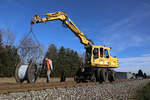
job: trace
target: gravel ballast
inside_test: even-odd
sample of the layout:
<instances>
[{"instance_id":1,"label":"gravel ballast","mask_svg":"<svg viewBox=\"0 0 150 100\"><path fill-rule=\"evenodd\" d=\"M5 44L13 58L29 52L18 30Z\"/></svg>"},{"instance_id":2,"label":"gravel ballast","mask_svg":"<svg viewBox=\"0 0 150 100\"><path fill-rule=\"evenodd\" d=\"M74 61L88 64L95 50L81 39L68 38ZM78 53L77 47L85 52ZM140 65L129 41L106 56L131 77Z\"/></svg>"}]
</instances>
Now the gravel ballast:
<instances>
[{"instance_id":1,"label":"gravel ballast","mask_svg":"<svg viewBox=\"0 0 150 100\"><path fill-rule=\"evenodd\" d=\"M150 82L150 79L146 79L144 80L136 80L121 82L115 82L103 84L94 85L82 86L77 86L65 88L58 88L42 90L38 91L34 91L22 92L16 93L0 94L0 100L128 100L133 99L133 98L137 91Z\"/></svg>"}]
</instances>

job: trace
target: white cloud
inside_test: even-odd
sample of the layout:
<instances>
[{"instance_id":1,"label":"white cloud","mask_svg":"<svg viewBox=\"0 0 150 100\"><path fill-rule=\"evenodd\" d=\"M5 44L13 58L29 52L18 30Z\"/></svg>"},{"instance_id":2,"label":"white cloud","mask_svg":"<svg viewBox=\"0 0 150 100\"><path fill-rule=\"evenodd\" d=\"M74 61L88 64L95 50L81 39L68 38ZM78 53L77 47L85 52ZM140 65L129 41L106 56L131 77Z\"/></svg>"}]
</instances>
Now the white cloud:
<instances>
[{"instance_id":1,"label":"white cloud","mask_svg":"<svg viewBox=\"0 0 150 100\"><path fill-rule=\"evenodd\" d=\"M149 7L150 7L150 4L148 2L144 1L142 2L144 6Z\"/></svg>"},{"instance_id":2,"label":"white cloud","mask_svg":"<svg viewBox=\"0 0 150 100\"><path fill-rule=\"evenodd\" d=\"M150 54L144 54L141 56L145 57L150 56Z\"/></svg>"},{"instance_id":3,"label":"white cloud","mask_svg":"<svg viewBox=\"0 0 150 100\"><path fill-rule=\"evenodd\" d=\"M150 75L150 54L144 54L144 55L137 57L133 57L123 58L119 58L119 68L116 69L117 71L130 72L138 73L136 72L140 69L144 70L142 71Z\"/></svg>"},{"instance_id":4,"label":"white cloud","mask_svg":"<svg viewBox=\"0 0 150 100\"><path fill-rule=\"evenodd\" d=\"M135 11L129 16L126 16L126 18L123 18L117 21L114 21L114 23L108 26L101 31L101 33L104 33L103 39L104 43L105 41L109 42L109 45L111 42L111 46L119 49L116 50L121 51L127 49L129 47L140 47L148 44L149 46L148 41L150 40L150 36L149 38L148 33L145 33L142 29L142 25L146 24L142 22L144 22L150 21L149 20L150 14L149 9L150 7L148 7L143 4L141 7L137 7ZM138 27L141 30L140 32L138 29ZM98 38L97 41L99 40Z\"/></svg>"}]
</instances>

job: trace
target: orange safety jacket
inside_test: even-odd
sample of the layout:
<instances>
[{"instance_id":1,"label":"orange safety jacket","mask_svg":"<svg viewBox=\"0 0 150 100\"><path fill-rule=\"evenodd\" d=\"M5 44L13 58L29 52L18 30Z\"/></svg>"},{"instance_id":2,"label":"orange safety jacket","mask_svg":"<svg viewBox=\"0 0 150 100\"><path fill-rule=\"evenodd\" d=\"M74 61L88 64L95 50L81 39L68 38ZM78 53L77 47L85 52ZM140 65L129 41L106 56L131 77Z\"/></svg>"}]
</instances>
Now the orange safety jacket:
<instances>
[{"instance_id":1,"label":"orange safety jacket","mask_svg":"<svg viewBox=\"0 0 150 100\"><path fill-rule=\"evenodd\" d=\"M47 66L48 70L51 70L50 64L49 60L46 60L46 65L45 63L44 68L45 70Z\"/></svg>"}]
</instances>

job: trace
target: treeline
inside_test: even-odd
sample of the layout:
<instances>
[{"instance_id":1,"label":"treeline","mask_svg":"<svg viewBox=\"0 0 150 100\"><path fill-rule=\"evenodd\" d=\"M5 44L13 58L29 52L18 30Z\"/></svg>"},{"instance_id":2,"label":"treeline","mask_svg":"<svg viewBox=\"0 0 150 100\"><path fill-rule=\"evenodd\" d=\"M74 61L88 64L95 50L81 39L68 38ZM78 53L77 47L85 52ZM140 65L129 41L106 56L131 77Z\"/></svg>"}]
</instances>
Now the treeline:
<instances>
[{"instance_id":1,"label":"treeline","mask_svg":"<svg viewBox=\"0 0 150 100\"><path fill-rule=\"evenodd\" d=\"M17 54L17 50L15 46L13 44L12 38L10 34L11 34L10 31L11 30L0 30L0 77L10 77L14 76L15 69L17 64L18 64L19 60L19 56ZM4 34L6 36L7 34L7 38L5 39L5 43L3 39Z\"/></svg>"},{"instance_id":2,"label":"treeline","mask_svg":"<svg viewBox=\"0 0 150 100\"><path fill-rule=\"evenodd\" d=\"M75 75L76 71L80 65L81 63L81 59L76 51L70 50L72 49L62 47L58 48L53 44L49 45L48 49L45 55L45 57L46 57L50 58L53 62L53 70L51 74L51 76L56 77L60 77L62 72L65 72L67 77L71 77ZM7 30L1 30L0 28L0 77L13 77L15 73L15 69L19 62L20 62L19 55L17 53L17 49L14 45L15 40L14 35L9 29ZM40 75L41 76L45 76L46 74L44 70L43 69Z\"/></svg>"},{"instance_id":3,"label":"treeline","mask_svg":"<svg viewBox=\"0 0 150 100\"><path fill-rule=\"evenodd\" d=\"M76 51L74 51L68 48L64 48L63 46L58 49L54 44L51 44L49 47L47 52L45 56L46 57L50 58L53 62L53 68L54 68L51 75L53 77L60 77L62 72L65 72L67 77L73 77L75 74L81 63L81 59ZM41 76L45 76L44 71L42 71Z\"/></svg>"}]
</instances>

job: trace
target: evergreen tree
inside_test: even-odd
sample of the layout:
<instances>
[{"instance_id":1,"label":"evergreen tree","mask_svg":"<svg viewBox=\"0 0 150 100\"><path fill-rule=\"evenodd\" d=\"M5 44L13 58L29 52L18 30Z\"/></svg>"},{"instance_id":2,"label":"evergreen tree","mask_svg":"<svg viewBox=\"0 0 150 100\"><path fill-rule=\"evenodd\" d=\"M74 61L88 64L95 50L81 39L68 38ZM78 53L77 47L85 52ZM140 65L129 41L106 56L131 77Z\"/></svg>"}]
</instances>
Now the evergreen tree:
<instances>
[{"instance_id":1,"label":"evergreen tree","mask_svg":"<svg viewBox=\"0 0 150 100\"><path fill-rule=\"evenodd\" d=\"M74 64L73 59L73 51L68 48L68 49L65 50L66 54L65 53L66 57L66 60L65 65L66 65L64 69L66 70L64 70L66 73L67 77L70 76L71 76L72 72L73 62Z\"/></svg>"},{"instance_id":2,"label":"evergreen tree","mask_svg":"<svg viewBox=\"0 0 150 100\"><path fill-rule=\"evenodd\" d=\"M56 76L59 76L60 77L61 72L65 70L66 61L65 48L63 46L59 49L58 54L58 56L56 66L56 70L55 68L56 72Z\"/></svg>"},{"instance_id":3,"label":"evergreen tree","mask_svg":"<svg viewBox=\"0 0 150 100\"><path fill-rule=\"evenodd\" d=\"M67 77L73 77L75 74L79 66L80 66L81 60L77 52L74 51L69 49L68 47L67 49L62 46L58 51L56 47L54 44L51 44L48 49L47 53L46 53L45 57L47 57L51 59L52 59L53 63L53 70L51 76L56 77L60 77L61 75L61 73L65 72ZM44 70L42 73L45 74Z\"/></svg>"},{"instance_id":4,"label":"evergreen tree","mask_svg":"<svg viewBox=\"0 0 150 100\"><path fill-rule=\"evenodd\" d=\"M73 62L72 72L71 76L73 76L77 73L76 72L81 64L82 61L77 52L74 52L73 58L74 60L73 59L74 64Z\"/></svg>"},{"instance_id":5,"label":"evergreen tree","mask_svg":"<svg viewBox=\"0 0 150 100\"><path fill-rule=\"evenodd\" d=\"M47 57L51 59L51 61L52 59L54 63L55 62L57 57L57 49L55 45L53 44L52 43L49 47L45 57Z\"/></svg>"},{"instance_id":6,"label":"evergreen tree","mask_svg":"<svg viewBox=\"0 0 150 100\"><path fill-rule=\"evenodd\" d=\"M143 71L140 69L138 72L138 76L143 76Z\"/></svg>"},{"instance_id":7,"label":"evergreen tree","mask_svg":"<svg viewBox=\"0 0 150 100\"><path fill-rule=\"evenodd\" d=\"M74 51L69 49L65 49L62 47L61 47L59 52L58 55L58 64L57 62L58 66L56 67L60 66L59 69L59 74L63 72L63 71L66 72L66 76L69 77L73 77L75 75L76 71L80 65L80 60L78 55L76 51L75 53Z\"/></svg>"},{"instance_id":8,"label":"evergreen tree","mask_svg":"<svg viewBox=\"0 0 150 100\"><path fill-rule=\"evenodd\" d=\"M143 78L147 78L146 72L145 74L144 72Z\"/></svg>"},{"instance_id":9,"label":"evergreen tree","mask_svg":"<svg viewBox=\"0 0 150 100\"><path fill-rule=\"evenodd\" d=\"M0 32L0 76L3 77L10 77L14 76L15 68L19 61L19 57L17 53L17 49L12 45L3 45L1 31ZM3 32L5 32L4 30Z\"/></svg>"},{"instance_id":10,"label":"evergreen tree","mask_svg":"<svg viewBox=\"0 0 150 100\"><path fill-rule=\"evenodd\" d=\"M3 76L3 70L2 57L3 48L2 45L2 33L1 33L0 34L0 76ZM1 31L0 29L0 33Z\"/></svg>"}]
</instances>

